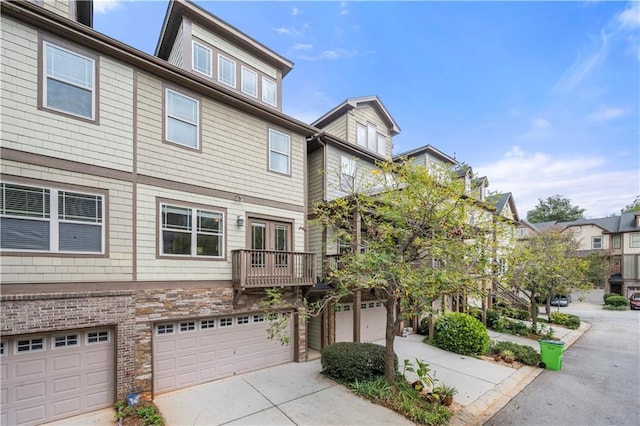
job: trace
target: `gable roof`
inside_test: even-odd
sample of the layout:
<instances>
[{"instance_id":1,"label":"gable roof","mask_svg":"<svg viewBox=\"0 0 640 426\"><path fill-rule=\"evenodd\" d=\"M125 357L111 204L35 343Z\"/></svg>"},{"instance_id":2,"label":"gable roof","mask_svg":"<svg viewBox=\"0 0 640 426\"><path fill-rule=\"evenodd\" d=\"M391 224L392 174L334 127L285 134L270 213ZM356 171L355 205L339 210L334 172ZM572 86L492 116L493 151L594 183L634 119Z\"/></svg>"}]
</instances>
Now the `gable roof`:
<instances>
[{"instance_id":1,"label":"gable roof","mask_svg":"<svg viewBox=\"0 0 640 426\"><path fill-rule=\"evenodd\" d=\"M431 145L428 144L421 147L408 151L393 156L393 160L397 161L405 157L414 157L425 153L435 157L441 160L441 161L449 163L453 165L457 164L457 160L443 152Z\"/></svg>"},{"instance_id":2,"label":"gable roof","mask_svg":"<svg viewBox=\"0 0 640 426\"><path fill-rule=\"evenodd\" d=\"M396 135L400 133L400 129L395 121L377 95L349 98L310 124L321 128L348 112L364 104L369 104L377 110L386 122L390 129L392 135Z\"/></svg>"},{"instance_id":3,"label":"gable roof","mask_svg":"<svg viewBox=\"0 0 640 426\"><path fill-rule=\"evenodd\" d=\"M585 219L583 218L572 221L564 222L558 222L554 221L530 224L538 231L545 231L552 227L556 226L563 230L572 227L576 227L590 225L600 228L606 233L635 232L640 231L640 227L636 226L636 213L631 212L616 216L599 218Z\"/></svg>"},{"instance_id":4,"label":"gable roof","mask_svg":"<svg viewBox=\"0 0 640 426\"><path fill-rule=\"evenodd\" d=\"M168 60L170 52L183 19L185 17L213 32L222 36L240 48L268 63L281 71L283 78L293 67L293 63L226 22L188 0L170 0L165 17L156 49L154 54L163 59Z\"/></svg>"},{"instance_id":5,"label":"gable roof","mask_svg":"<svg viewBox=\"0 0 640 426\"><path fill-rule=\"evenodd\" d=\"M519 216L515 205L515 201L511 192L499 194L496 198L491 200L492 202L488 203L494 206L497 213L501 215L508 204L510 209L513 214L514 220L519 221Z\"/></svg>"}]
</instances>

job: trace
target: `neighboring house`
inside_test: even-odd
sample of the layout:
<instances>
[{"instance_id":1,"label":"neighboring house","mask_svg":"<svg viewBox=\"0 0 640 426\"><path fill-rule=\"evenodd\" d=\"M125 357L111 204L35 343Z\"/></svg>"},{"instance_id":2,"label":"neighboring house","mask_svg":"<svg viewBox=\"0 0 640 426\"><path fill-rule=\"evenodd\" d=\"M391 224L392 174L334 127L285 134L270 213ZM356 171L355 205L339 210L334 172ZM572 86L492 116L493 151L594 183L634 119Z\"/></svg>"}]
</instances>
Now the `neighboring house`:
<instances>
[{"instance_id":1,"label":"neighboring house","mask_svg":"<svg viewBox=\"0 0 640 426\"><path fill-rule=\"evenodd\" d=\"M527 228L539 232L554 228L573 233L579 244L579 251L584 255L594 252L602 253L610 262L611 273L605 284L605 291L627 296L634 292L640 291L640 212L629 212L618 216L590 219L580 219L568 222L548 222L532 224L527 224Z\"/></svg>"},{"instance_id":2,"label":"neighboring house","mask_svg":"<svg viewBox=\"0 0 640 426\"><path fill-rule=\"evenodd\" d=\"M372 170L376 169L376 162L391 160L392 138L401 131L395 121L377 96L367 96L347 99L311 124L322 130L310 138L307 151L308 161L308 191L309 219L314 220L313 206L368 189L373 185ZM309 320L309 347L318 350L335 341L371 341L385 338L386 310L380 300L368 300L366 295L356 292L355 296L340 301L337 305L324 310L323 314ZM328 262L334 261L341 252L353 249L366 250L366 232L359 217L355 217L357 227L362 230L351 243L346 243L336 238L335 231L311 222L308 227L309 250L318 254L318 270L323 272L321 280L325 278ZM311 298L322 297L323 291L319 290L311 293Z\"/></svg>"},{"instance_id":3,"label":"neighboring house","mask_svg":"<svg viewBox=\"0 0 640 426\"><path fill-rule=\"evenodd\" d=\"M1 424L39 424L113 405L133 389L149 396L277 364L306 359L306 323L286 309L280 315L291 315L288 346L267 338L265 316L259 302L265 299L264 286L283 287L288 301L295 304L316 282L315 255L306 252L306 220L307 138L319 130L281 113L282 79L291 69L292 63L192 3L170 2L155 56L148 55L91 29L91 2L67 0L1 2L2 53L1 250L2 285L0 298L2 383Z\"/></svg>"}]
</instances>

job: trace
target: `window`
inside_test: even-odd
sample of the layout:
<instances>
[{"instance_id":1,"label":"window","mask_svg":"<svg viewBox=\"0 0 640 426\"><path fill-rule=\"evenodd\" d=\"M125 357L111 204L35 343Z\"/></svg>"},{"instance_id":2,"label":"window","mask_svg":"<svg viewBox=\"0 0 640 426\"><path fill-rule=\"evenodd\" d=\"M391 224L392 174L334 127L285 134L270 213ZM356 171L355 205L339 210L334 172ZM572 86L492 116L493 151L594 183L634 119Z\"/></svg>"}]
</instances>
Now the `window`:
<instances>
[{"instance_id":1,"label":"window","mask_svg":"<svg viewBox=\"0 0 640 426\"><path fill-rule=\"evenodd\" d=\"M20 353L38 351L44 350L44 338L33 338L31 339L16 340L16 353Z\"/></svg>"},{"instance_id":2,"label":"window","mask_svg":"<svg viewBox=\"0 0 640 426\"><path fill-rule=\"evenodd\" d=\"M0 341L0 356L3 356L7 355L7 349L6 351L7 345L6 341Z\"/></svg>"},{"instance_id":3,"label":"window","mask_svg":"<svg viewBox=\"0 0 640 426\"><path fill-rule=\"evenodd\" d=\"M368 122L367 127L367 148L372 151L376 151L377 147L377 129L375 125Z\"/></svg>"},{"instance_id":4,"label":"window","mask_svg":"<svg viewBox=\"0 0 640 426\"><path fill-rule=\"evenodd\" d=\"M34 251L103 253L104 229L103 221L104 211L104 201L103 196L68 191L2 183L0 205L0 248L7 250L23 250Z\"/></svg>"},{"instance_id":5,"label":"window","mask_svg":"<svg viewBox=\"0 0 640 426\"><path fill-rule=\"evenodd\" d=\"M358 145L365 147L367 146L367 128L363 125L357 122L356 127L356 140Z\"/></svg>"},{"instance_id":6,"label":"window","mask_svg":"<svg viewBox=\"0 0 640 426\"><path fill-rule=\"evenodd\" d=\"M244 93L256 98L258 94L257 91L258 80L257 79L257 73L243 66L241 68L241 91Z\"/></svg>"},{"instance_id":7,"label":"window","mask_svg":"<svg viewBox=\"0 0 640 426\"><path fill-rule=\"evenodd\" d=\"M526 234L526 229L523 227L521 227L517 229L517 233L519 237L524 237Z\"/></svg>"},{"instance_id":8,"label":"window","mask_svg":"<svg viewBox=\"0 0 640 426\"><path fill-rule=\"evenodd\" d=\"M253 323L261 323L265 321L265 319L264 314L256 314L254 315L253 316Z\"/></svg>"},{"instance_id":9,"label":"window","mask_svg":"<svg viewBox=\"0 0 640 426\"><path fill-rule=\"evenodd\" d=\"M350 191L354 190L356 163L354 158L349 158L341 155L341 188L345 191Z\"/></svg>"},{"instance_id":10,"label":"window","mask_svg":"<svg viewBox=\"0 0 640 426\"><path fill-rule=\"evenodd\" d=\"M239 316L235 319L237 319L237 325L249 324L249 316Z\"/></svg>"},{"instance_id":11,"label":"window","mask_svg":"<svg viewBox=\"0 0 640 426\"><path fill-rule=\"evenodd\" d=\"M56 348L72 346L77 346L78 344L78 336L79 335L75 334L73 335L55 336L53 340L53 348Z\"/></svg>"},{"instance_id":12,"label":"window","mask_svg":"<svg viewBox=\"0 0 640 426\"><path fill-rule=\"evenodd\" d=\"M264 77L262 79L262 101L266 103L275 107L277 106L277 88L275 82Z\"/></svg>"},{"instance_id":13,"label":"window","mask_svg":"<svg viewBox=\"0 0 640 426\"><path fill-rule=\"evenodd\" d=\"M361 303L360 307L362 308L360 309L367 309L367 303Z\"/></svg>"},{"instance_id":14,"label":"window","mask_svg":"<svg viewBox=\"0 0 640 426\"><path fill-rule=\"evenodd\" d=\"M342 310L346 312L346 311L350 311L351 310L351 306L349 305L342 305Z\"/></svg>"},{"instance_id":15,"label":"window","mask_svg":"<svg viewBox=\"0 0 640 426\"><path fill-rule=\"evenodd\" d=\"M172 324L161 324L156 327L156 334L159 335L173 334L174 332L174 325Z\"/></svg>"},{"instance_id":16,"label":"window","mask_svg":"<svg viewBox=\"0 0 640 426\"><path fill-rule=\"evenodd\" d=\"M165 137L167 141L183 145L188 147L197 149L199 146L199 101L181 94L170 89L166 89L166 132Z\"/></svg>"},{"instance_id":17,"label":"window","mask_svg":"<svg viewBox=\"0 0 640 426\"><path fill-rule=\"evenodd\" d=\"M377 150L378 154L382 155L386 155L386 137L380 134L377 134Z\"/></svg>"},{"instance_id":18,"label":"window","mask_svg":"<svg viewBox=\"0 0 640 426\"><path fill-rule=\"evenodd\" d=\"M200 328L203 329L210 329L215 328L215 319L210 319L206 320L202 320L200 324Z\"/></svg>"},{"instance_id":19,"label":"window","mask_svg":"<svg viewBox=\"0 0 640 426\"><path fill-rule=\"evenodd\" d=\"M227 327L232 326L233 322L233 319L230 317L226 317L224 318L220 318L219 323L220 327Z\"/></svg>"},{"instance_id":20,"label":"window","mask_svg":"<svg viewBox=\"0 0 640 426\"><path fill-rule=\"evenodd\" d=\"M99 331L95 332L91 332L87 333L87 344L91 344L103 342L108 342L109 340L109 332L107 331Z\"/></svg>"},{"instance_id":21,"label":"window","mask_svg":"<svg viewBox=\"0 0 640 426\"><path fill-rule=\"evenodd\" d=\"M166 205L161 204L161 255L168 255L194 257L202 256L213 257L223 257L224 250L223 245L224 228L223 223L224 216L222 212L209 211L193 208Z\"/></svg>"},{"instance_id":22,"label":"window","mask_svg":"<svg viewBox=\"0 0 640 426\"><path fill-rule=\"evenodd\" d=\"M203 45L193 40L192 44L193 48L192 57L192 69L205 75L210 77L212 76L211 67L211 61L212 53L210 49Z\"/></svg>"},{"instance_id":23,"label":"window","mask_svg":"<svg viewBox=\"0 0 640 426\"><path fill-rule=\"evenodd\" d=\"M633 233L635 234L630 234L630 247L633 248L640 248L640 233Z\"/></svg>"},{"instance_id":24,"label":"window","mask_svg":"<svg viewBox=\"0 0 640 426\"><path fill-rule=\"evenodd\" d=\"M592 249L602 249L602 237L592 237Z\"/></svg>"},{"instance_id":25,"label":"window","mask_svg":"<svg viewBox=\"0 0 640 426\"><path fill-rule=\"evenodd\" d=\"M196 326L195 322L191 322L184 322L180 323L180 332L186 332L195 331L196 327Z\"/></svg>"},{"instance_id":26,"label":"window","mask_svg":"<svg viewBox=\"0 0 640 426\"><path fill-rule=\"evenodd\" d=\"M225 57L221 55L218 55L218 80L223 83L231 87L236 88L236 63L232 60Z\"/></svg>"},{"instance_id":27,"label":"window","mask_svg":"<svg viewBox=\"0 0 640 426\"><path fill-rule=\"evenodd\" d=\"M285 174L290 174L290 136L272 129L269 129L269 170Z\"/></svg>"},{"instance_id":28,"label":"window","mask_svg":"<svg viewBox=\"0 0 640 426\"><path fill-rule=\"evenodd\" d=\"M95 70L95 61L92 59L44 41L44 52L45 58L43 62L44 73L43 107L93 120L95 116L95 92L94 88Z\"/></svg>"},{"instance_id":29,"label":"window","mask_svg":"<svg viewBox=\"0 0 640 426\"><path fill-rule=\"evenodd\" d=\"M351 252L351 244L344 236L340 236L337 240L337 253L340 255Z\"/></svg>"},{"instance_id":30,"label":"window","mask_svg":"<svg viewBox=\"0 0 640 426\"><path fill-rule=\"evenodd\" d=\"M612 243L613 249L620 249L621 247L621 239L620 235L616 235L612 237Z\"/></svg>"}]
</instances>

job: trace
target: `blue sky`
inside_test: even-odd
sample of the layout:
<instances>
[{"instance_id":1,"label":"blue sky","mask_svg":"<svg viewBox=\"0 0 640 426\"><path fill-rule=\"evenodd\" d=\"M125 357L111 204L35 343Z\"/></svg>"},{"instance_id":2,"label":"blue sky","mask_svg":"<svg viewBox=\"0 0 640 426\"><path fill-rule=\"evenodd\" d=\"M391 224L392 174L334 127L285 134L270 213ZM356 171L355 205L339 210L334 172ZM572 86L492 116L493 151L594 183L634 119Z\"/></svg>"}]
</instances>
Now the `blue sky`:
<instances>
[{"instance_id":1,"label":"blue sky","mask_svg":"<svg viewBox=\"0 0 640 426\"><path fill-rule=\"evenodd\" d=\"M347 98L377 94L403 131L394 138L394 154L429 144L471 165L477 174L488 176L491 191L512 192L522 218L539 200L559 193L586 210L585 217L599 217L617 213L640 193L640 3L600 1L578 2L333 2L244 2L196 1L199 5L295 63L283 82L283 112L309 123ZM96 4L95 29L150 54L154 52L168 2L164 1L97 0Z\"/></svg>"}]
</instances>

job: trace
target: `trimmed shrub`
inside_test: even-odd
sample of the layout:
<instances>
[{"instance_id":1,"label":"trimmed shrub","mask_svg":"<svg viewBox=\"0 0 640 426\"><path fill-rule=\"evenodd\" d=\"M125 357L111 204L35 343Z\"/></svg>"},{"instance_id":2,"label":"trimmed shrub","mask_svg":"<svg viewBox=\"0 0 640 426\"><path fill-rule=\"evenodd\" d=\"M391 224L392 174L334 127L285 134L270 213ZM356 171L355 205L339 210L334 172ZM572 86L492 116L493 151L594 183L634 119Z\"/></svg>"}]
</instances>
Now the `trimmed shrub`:
<instances>
[{"instance_id":1,"label":"trimmed shrub","mask_svg":"<svg viewBox=\"0 0 640 426\"><path fill-rule=\"evenodd\" d=\"M616 295L615 295L608 297L606 300L606 304L609 305L618 307L619 306L625 306L629 304L628 299L622 296Z\"/></svg>"},{"instance_id":2,"label":"trimmed shrub","mask_svg":"<svg viewBox=\"0 0 640 426\"><path fill-rule=\"evenodd\" d=\"M578 329L580 325L581 321L579 317L575 315L574 315L569 314L569 318L565 324L566 327L570 329Z\"/></svg>"},{"instance_id":3,"label":"trimmed shrub","mask_svg":"<svg viewBox=\"0 0 640 426\"><path fill-rule=\"evenodd\" d=\"M578 316L556 311L552 311L549 316L549 321L552 323L564 326L571 329L575 329L579 328L581 320Z\"/></svg>"},{"instance_id":4,"label":"trimmed shrub","mask_svg":"<svg viewBox=\"0 0 640 426\"><path fill-rule=\"evenodd\" d=\"M435 345L445 350L464 355L469 355L482 354L486 352L489 346L489 336L487 331L480 321L467 314L454 312L449 312L437 318L435 322L435 336L434 341Z\"/></svg>"},{"instance_id":5,"label":"trimmed shrub","mask_svg":"<svg viewBox=\"0 0 640 426\"><path fill-rule=\"evenodd\" d=\"M616 293L605 293L603 296L603 300L606 305L607 303L607 299L612 296L620 296Z\"/></svg>"},{"instance_id":6,"label":"trimmed shrub","mask_svg":"<svg viewBox=\"0 0 640 426\"><path fill-rule=\"evenodd\" d=\"M338 342L327 346L322 352L321 359L322 373L338 381L345 382L352 382L356 380L368 380L384 374L385 368L384 353L385 355L385 347L380 345L369 343L343 342ZM398 363L398 358L394 353L394 368L397 369Z\"/></svg>"},{"instance_id":7,"label":"trimmed shrub","mask_svg":"<svg viewBox=\"0 0 640 426\"><path fill-rule=\"evenodd\" d=\"M540 355L532 347L511 342L493 342L488 352L488 355L498 354L505 350L513 352L515 360L531 366L536 366L540 360Z\"/></svg>"},{"instance_id":8,"label":"trimmed shrub","mask_svg":"<svg viewBox=\"0 0 640 426\"><path fill-rule=\"evenodd\" d=\"M605 305L601 308L605 310L622 311L627 310L628 308L626 305L622 306Z\"/></svg>"}]
</instances>

